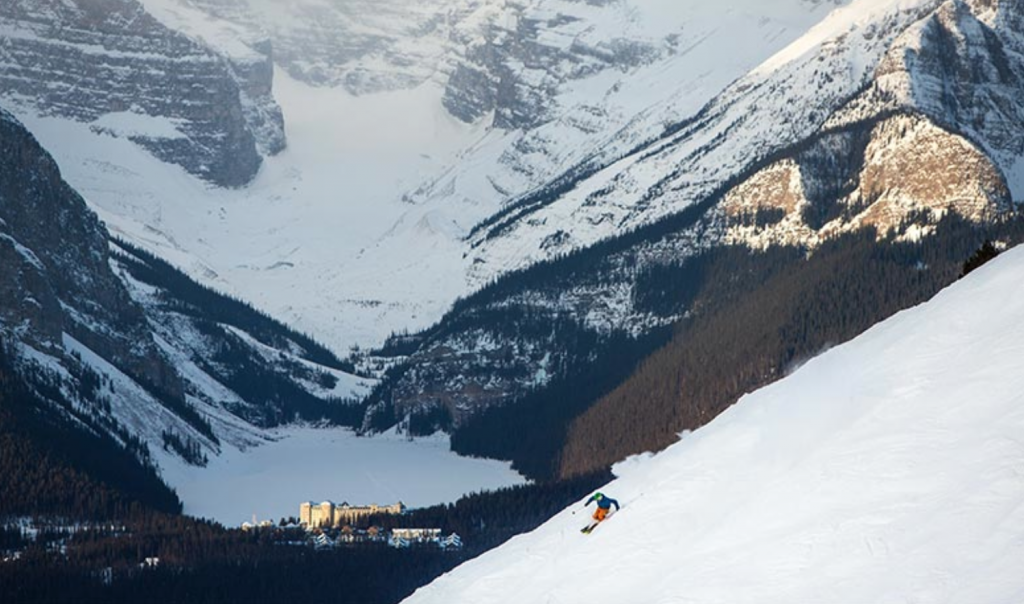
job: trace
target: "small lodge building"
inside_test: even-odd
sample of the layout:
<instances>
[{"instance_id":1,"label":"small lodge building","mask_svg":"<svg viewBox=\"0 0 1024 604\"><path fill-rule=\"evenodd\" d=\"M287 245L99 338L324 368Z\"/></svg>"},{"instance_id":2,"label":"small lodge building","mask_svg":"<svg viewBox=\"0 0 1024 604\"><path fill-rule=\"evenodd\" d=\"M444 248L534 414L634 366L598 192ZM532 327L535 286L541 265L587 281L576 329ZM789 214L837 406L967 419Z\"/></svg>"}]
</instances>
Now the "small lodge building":
<instances>
[{"instance_id":1,"label":"small lodge building","mask_svg":"<svg viewBox=\"0 0 1024 604\"><path fill-rule=\"evenodd\" d=\"M443 549L450 549L457 550L463 547L462 541L458 534L452 533L451 535L441 540L438 545Z\"/></svg>"},{"instance_id":2,"label":"small lodge building","mask_svg":"<svg viewBox=\"0 0 1024 604\"><path fill-rule=\"evenodd\" d=\"M313 539L314 548L318 550L331 548L334 545L330 539L324 533L320 533Z\"/></svg>"},{"instance_id":3,"label":"small lodge building","mask_svg":"<svg viewBox=\"0 0 1024 604\"><path fill-rule=\"evenodd\" d=\"M391 530L388 544L392 547L400 549L408 548L417 545L431 545L443 549L460 549L462 545L461 538L455 533L443 538L440 528L396 528Z\"/></svg>"},{"instance_id":4,"label":"small lodge building","mask_svg":"<svg viewBox=\"0 0 1024 604\"><path fill-rule=\"evenodd\" d=\"M391 530L392 538L401 538L413 542L419 542L434 541L440 539L441 535L441 529L437 528L395 528Z\"/></svg>"}]
</instances>

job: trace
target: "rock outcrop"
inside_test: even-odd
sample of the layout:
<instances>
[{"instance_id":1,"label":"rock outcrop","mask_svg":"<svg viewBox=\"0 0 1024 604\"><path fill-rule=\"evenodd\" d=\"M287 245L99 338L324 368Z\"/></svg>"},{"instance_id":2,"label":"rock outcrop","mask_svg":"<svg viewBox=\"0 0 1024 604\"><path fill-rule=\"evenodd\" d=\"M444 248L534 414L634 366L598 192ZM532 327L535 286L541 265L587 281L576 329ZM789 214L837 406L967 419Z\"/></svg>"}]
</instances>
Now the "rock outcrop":
<instances>
[{"instance_id":1,"label":"rock outcrop","mask_svg":"<svg viewBox=\"0 0 1024 604\"><path fill-rule=\"evenodd\" d=\"M254 130L268 153L281 149L279 110L268 104L272 71L269 54L264 61L246 65L232 64L204 46L156 21L137 0L13 0L0 4L0 93L10 101L22 104L38 114L63 117L90 124L94 130L132 140L166 162L176 164L214 184L231 187L244 185L252 179L262 162Z\"/></svg>"}]
</instances>

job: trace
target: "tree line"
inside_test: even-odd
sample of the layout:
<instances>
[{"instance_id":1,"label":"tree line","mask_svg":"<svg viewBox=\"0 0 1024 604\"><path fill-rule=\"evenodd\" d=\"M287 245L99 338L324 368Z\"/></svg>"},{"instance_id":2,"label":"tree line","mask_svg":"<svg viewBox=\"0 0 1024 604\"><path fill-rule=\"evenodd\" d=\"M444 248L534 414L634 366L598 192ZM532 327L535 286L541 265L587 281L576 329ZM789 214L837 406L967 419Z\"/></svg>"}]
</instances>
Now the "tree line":
<instances>
[{"instance_id":1,"label":"tree line","mask_svg":"<svg viewBox=\"0 0 1024 604\"><path fill-rule=\"evenodd\" d=\"M314 363L349 373L356 373L356 368L352 363L338 358L334 353L310 336L292 329L241 300L216 291L198 283L165 261L121 239L113 238L116 249L114 255L127 269L135 279L163 290L164 302L178 312L218 323L229 324L245 331L265 345L280 349L289 349L289 341L297 344L303 351L303 358Z\"/></svg>"},{"instance_id":2,"label":"tree line","mask_svg":"<svg viewBox=\"0 0 1024 604\"><path fill-rule=\"evenodd\" d=\"M706 283L696 300L694 313L677 324L672 340L646 359L630 377L573 421L563 447L557 454L559 476L566 477L604 467L636 452L661 450L676 441L680 432L704 426L745 394L783 377L789 367L829 346L845 342L902 309L924 302L982 261L993 256L994 247L980 244L991 236L1013 242L1024 241L1024 223L1017 216L985 230L950 215L938 225L935 234L919 242L876 242L874 231L848 235L826 243L808 258L779 264L779 251L749 254L745 259L729 254L727 273L715 268L712 273L749 275L751 279L719 279Z\"/></svg>"},{"instance_id":3,"label":"tree line","mask_svg":"<svg viewBox=\"0 0 1024 604\"><path fill-rule=\"evenodd\" d=\"M993 254L991 238L1011 243L1024 240L1021 216L1012 215L992 225L977 225L951 214L937 224L934 233L918 242L901 241L866 230L832 239L810 253L801 247L778 246L757 252L740 245L715 248L677 262L631 265L628 257L619 261L618 271L633 271L633 304L637 311L664 317L686 315L671 328L655 329L638 338L619 331L601 335L569 316L555 317L515 304L478 306L464 301L460 311L433 329L428 338L481 326L511 342L547 339L547 345L558 351L553 380L541 388L511 395L505 402L477 412L452 429L452 447L457 453L510 460L516 469L536 479L547 480L600 470L631 454L661 449L675 441L679 432L704 425L745 393L779 379L795 361L816 354L825 346L844 342L898 311L923 301ZM584 261L586 254L577 255L560 274L552 264L531 269L526 283L503 281L493 288L509 295L541 278L564 284L578 278L591 285L603 279L614 280L608 259ZM500 376L501 366L491 361L486 370ZM589 271L599 268L603 276L590 278ZM499 291L487 291L481 297L499 296ZM383 390L396 380L385 380Z\"/></svg>"},{"instance_id":4,"label":"tree line","mask_svg":"<svg viewBox=\"0 0 1024 604\"><path fill-rule=\"evenodd\" d=\"M83 414L75 416L70 410L75 407L65 400L61 391L45 383L34 383L18 371L10 346L0 339L0 517L53 514L82 519L100 519L125 516L145 508L169 512L181 511L181 504L175 493L162 482L151 465L145 445L125 435L125 442L119 442L98 426L89 428L95 420Z\"/></svg>"}]
</instances>

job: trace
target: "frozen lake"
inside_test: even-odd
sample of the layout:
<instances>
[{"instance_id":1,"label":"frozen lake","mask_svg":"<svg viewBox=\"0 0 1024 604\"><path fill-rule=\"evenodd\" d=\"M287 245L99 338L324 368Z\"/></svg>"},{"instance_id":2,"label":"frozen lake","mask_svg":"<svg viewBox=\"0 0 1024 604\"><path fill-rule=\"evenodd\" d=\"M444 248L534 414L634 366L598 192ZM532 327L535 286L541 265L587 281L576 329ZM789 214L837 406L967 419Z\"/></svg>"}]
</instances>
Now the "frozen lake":
<instances>
[{"instance_id":1,"label":"frozen lake","mask_svg":"<svg viewBox=\"0 0 1024 604\"><path fill-rule=\"evenodd\" d=\"M401 501L410 507L422 507L444 502L453 502L466 493L525 483L525 479L504 462L460 457L449 451L448 437L443 435L409 441L404 436L389 434L372 437L358 437L351 430L337 429L290 428L271 432L278 440L243 452L226 445L223 455L211 460L207 468L189 467L173 458L160 459L164 477L183 501L185 514L213 519L229 526L237 526L256 515L259 520L298 516L300 502L329 500L357 505L374 503L385 504Z\"/></svg>"}]
</instances>

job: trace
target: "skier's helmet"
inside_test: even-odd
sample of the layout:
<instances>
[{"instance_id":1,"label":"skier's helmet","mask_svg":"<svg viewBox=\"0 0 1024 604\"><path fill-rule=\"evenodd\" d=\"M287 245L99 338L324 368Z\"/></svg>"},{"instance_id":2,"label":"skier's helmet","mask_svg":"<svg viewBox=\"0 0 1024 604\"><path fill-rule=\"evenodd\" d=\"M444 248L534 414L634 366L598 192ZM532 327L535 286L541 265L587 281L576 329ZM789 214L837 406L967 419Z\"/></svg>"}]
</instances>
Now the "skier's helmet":
<instances>
[{"instance_id":1,"label":"skier's helmet","mask_svg":"<svg viewBox=\"0 0 1024 604\"><path fill-rule=\"evenodd\" d=\"M594 495L594 499L598 501L600 501L605 496L601 493L599 492Z\"/></svg>"}]
</instances>

